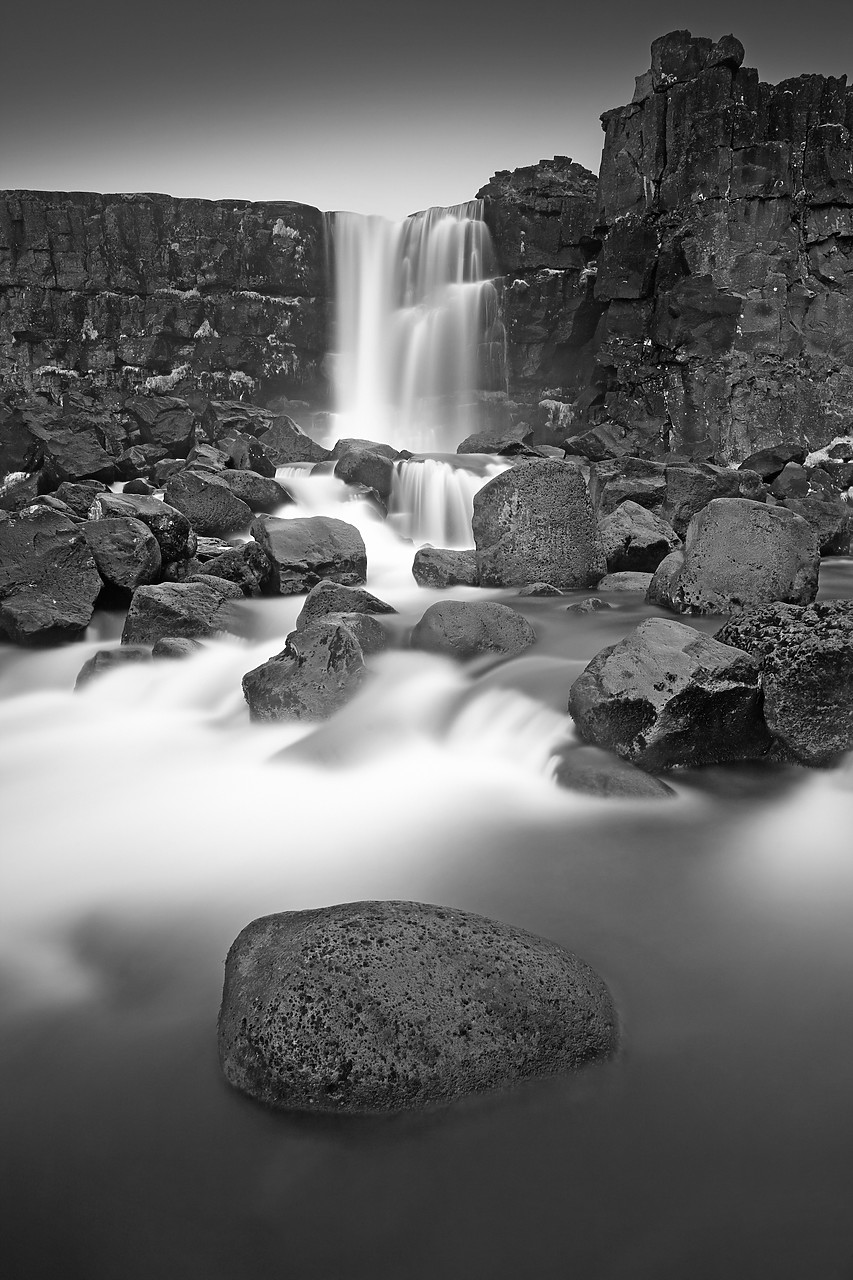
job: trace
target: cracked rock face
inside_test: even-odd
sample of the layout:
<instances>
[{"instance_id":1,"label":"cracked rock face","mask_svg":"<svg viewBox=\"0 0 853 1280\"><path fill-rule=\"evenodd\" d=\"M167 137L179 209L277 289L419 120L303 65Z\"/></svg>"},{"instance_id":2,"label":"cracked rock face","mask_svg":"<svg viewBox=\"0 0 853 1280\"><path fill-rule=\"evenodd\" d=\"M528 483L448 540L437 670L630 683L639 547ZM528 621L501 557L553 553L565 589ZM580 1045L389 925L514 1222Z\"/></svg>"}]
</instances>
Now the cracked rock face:
<instances>
[{"instance_id":1,"label":"cracked rock face","mask_svg":"<svg viewBox=\"0 0 853 1280\"><path fill-rule=\"evenodd\" d=\"M472 1093L509 1086L523 1079L566 1072L613 1052L617 1042L616 1017L604 982L584 962L557 944L496 921L452 909L420 903L373 901L272 915L253 921L239 935L228 954L219 1024L219 1058L230 1084L263 1103L298 1110L353 1113L419 1109Z\"/></svg>"}]
</instances>

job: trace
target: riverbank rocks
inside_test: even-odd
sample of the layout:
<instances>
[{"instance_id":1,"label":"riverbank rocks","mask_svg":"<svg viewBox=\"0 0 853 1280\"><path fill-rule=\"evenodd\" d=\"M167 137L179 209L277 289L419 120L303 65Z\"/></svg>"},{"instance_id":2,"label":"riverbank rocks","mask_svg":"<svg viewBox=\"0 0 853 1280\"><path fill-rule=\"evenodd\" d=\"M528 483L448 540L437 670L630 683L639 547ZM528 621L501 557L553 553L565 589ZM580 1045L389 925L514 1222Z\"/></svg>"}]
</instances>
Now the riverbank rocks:
<instances>
[{"instance_id":1,"label":"riverbank rocks","mask_svg":"<svg viewBox=\"0 0 853 1280\"><path fill-rule=\"evenodd\" d=\"M751 610L728 622L717 635L717 641L749 652L760 663L764 693L764 717L769 730L792 758L806 765L819 766L831 764L840 753L853 750L853 600L814 603L804 607L774 604Z\"/></svg>"},{"instance_id":2,"label":"riverbank rocks","mask_svg":"<svg viewBox=\"0 0 853 1280\"><path fill-rule=\"evenodd\" d=\"M149 528L157 540L164 564L194 556L197 547L196 535L187 517L180 511L156 498L142 495L104 492L96 495L89 513L89 519L124 518L136 518Z\"/></svg>"},{"instance_id":3,"label":"riverbank rocks","mask_svg":"<svg viewBox=\"0 0 853 1280\"><path fill-rule=\"evenodd\" d=\"M285 595L307 592L323 579L351 586L365 583L367 574L367 559L365 546L360 533L353 525L335 518L321 516L288 520L272 516L260 516L252 523L252 534L273 565L273 579L280 594Z\"/></svg>"},{"instance_id":4,"label":"riverbank rocks","mask_svg":"<svg viewBox=\"0 0 853 1280\"><path fill-rule=\"evenodd\" d=\"M137 588L132 597L122 635L122 644L153 644L162 637L205 638L236 630L235 600L243 598L239 586L219 578L208 577L185 583L165 583Z\"/></svg>"},{"instance_id":5,"label":"riverbank rocks","mask_svg":"<svg viewBox=\"0 0 853 1280\"><path fill-rule=\"evenodd\" d=\"M153 583L160 577L161 555L159 544L150 529L139 520L131 518L108 518L85 522L83 532L99 572L105 583L124 591L132 592L139 586Z\"/></svg>"},{"instance_id":6,"label":"riverbank rocks","mask_svg":"<svg viewBox=\"0 0 853 1280\"><path fill-rule=\"evenodd\" d=\"M431 652L444 653L459 659L467 659L486 653L502 654L508 657L517 656L536 641L535 630L521 614L507 606L493 602L473 602L445 600L430 606L413 629L410 642L412 648Z\"/></svg>"},{"instance_id":7,"label":"riverbank rocks","mask_svg":"<svg viewBox=\"0 0 853 1280\"><path fill-rule=\"evenodd\" d=\"M762 716L761 680L758 662L747 653L711 638L686 625L665 619L648 619L618 643L599 651L571 687L568 707L581 737L653 773L677 766L690 766L761 757L770 747L770 738Z\"/></svg>"},{"instance_id":8,"label":"riverbank rocks","mask_svg":"<svg viewBox=\"0 0 853 1280\"><path fill-rule=\"evenodd\" d=\"M670 524L632 500L625 500L611 513L600 520L599 526L607 562L608 573L623 572L653 572L664 557L681 546L681 540Z\"/></svg>"},{"instance_id":9,"label":"riverbank rocks","mask_svg":"<svg viewBox=\"0 0 853 1280\"><path fill-rule=\"evenodd\" d=\"M425 546L418 549L413 560L412 573L418 586L441 589L457 585L477 586L479 581L476 554L474 550L456 550Z\"/></svg>"},{"instance_id":10,"label":"riverbank rocks","mask_svg":"<svg viewBox=\"0 0 853 1280\"><path fill-rule=\"evenodd\" d=\"M363 588L345 586L335 582L321 581L308 594L296 622L296 629L302 629L317 619L335 613L360 613L372 615L396 614L396 609Z\"/></svg>"},{"instance_id":11,"label":"riverbank rocks","mask_svg":"<svg viewBox=\"0 0 853 1280\"><path fill-rule=\"evenodd\" d=\"M284 505L293 502L292 497L285 487L275 479L248 469L226 469L215 473L218 479L226 485L234 497L241 501L253 512L273 512Z\"/></svg>"},{"instance_id":12,"label":"riverbank rocks","mask_svg":"<svg viewBox=\"0 0 853 1280\"><path fill-rule=\"evenodd\" d=\"M353 630L339 617L317 619L288 636L284 651L243 676L242 687L253 721L275 721L289 719L326 719L346 703L357 690L365 675L363 651Z\"/></svg>"},{"instance_id":13,"label":"riverbank rocks","mask_svg":"<svg viewBox=\"0 0 853 1280\"><path fill-rule=\"evenodd\" d=\"M228 482L217 472L184 469L169 477L164 492L165 502L184 514L197 534L225 537L246 530L254 517L251 508L233 492Z\"/></svg>"},{"instance_id":14,"label":"riverbank rocks","mask_svg":"<svg viewBox=\"0 0 853 1280\"><path fill-rule=\"evenodd\" d=\"M660 563L648 590L647 601L678 613L734 613L748 607L776 601L804 604L813 600L817 591L820 559L817 535L809 524L787 508L741 499L716 499L696 515L687 527L683 552L674 551Z\"/></svg>"},{"instance_id":15,"label":"riverbank rocks","mask_svg":"<svg viewBox=\"0 0 853 1280\"><path fill-rule=\"evenodd\" d=\"M785 504L787 508L807 521L815 531L818 539L820 554L824 556L848 556L853 546L853 507L837 499L828 499L813 494L799 499L794 498L788 499Z\"/></svg>"},{"instance_id":16,"label":"riverbank rocks","mask_svg":"<svg viewBox=\"0 0 853 1280\"><path fill-rule=\"evenodd\" d=\"M479 579L482 586L521 586L543 580L557 587L578 588L594 585L606 572L606 559L583 474L576 464L547 459L517 464L489 481L474 497L473 528Z\"/></svg>"},{"instance_id":17,"label":"riverbank rocks","mask_svg":"<svg viewBox=\"0 0 853 1280\"><path fill-rule=\"evenodd\" d=\"M318 463L327 461L330 457L330 451L316 442L308 435L287 415L279 415L272 423L269 428L257 437L275 466L282 466L302 462Z\"/></svg>"},{"instance_id":18,"label":"riverbank rocks","mask_svg":"<svg viewBox=\"0 0 853 1280\"><path fill-rule=\"evenodd\" d=\"M226 547L217 554L194 566L194 576L212 576L234 583L239 586L244 596L257 597L265 593L271 580L272 568L268 558L259 545L252 539L236 547ZM183 562L193 568L193 561Z\"/></svg>"},{"instance_id":19,"label":"riverbank rocks","mask_svg":"<svg viewBox=\"0 0 853 1280\"><path fill-rule=\"evenodd\" d=\"M19 645L47 644L78 638L91 620L95 602L104 585L81 526L73 519L44 507L32 507L0 521L0 634Z\"/></svg>"},{"instance_id":20,"label":"riverbank rocks","mask_svg":"<svg viewBox=\"0 0 853 1280\"><path fill-rule=\"evenodd\" d=\"M374 901L283 913L255 920L242 931L228 953L218 1030L219 1058L225 1077L235 1088L268 1105L302 1111L368 1113L419 1109L471 1093L507 1087L521 1080L567 1072L613 1053L617 1043L616 1016L604 982L586 963L555 943L484 917L430 904Z\"/></svg>"}]
</instances>

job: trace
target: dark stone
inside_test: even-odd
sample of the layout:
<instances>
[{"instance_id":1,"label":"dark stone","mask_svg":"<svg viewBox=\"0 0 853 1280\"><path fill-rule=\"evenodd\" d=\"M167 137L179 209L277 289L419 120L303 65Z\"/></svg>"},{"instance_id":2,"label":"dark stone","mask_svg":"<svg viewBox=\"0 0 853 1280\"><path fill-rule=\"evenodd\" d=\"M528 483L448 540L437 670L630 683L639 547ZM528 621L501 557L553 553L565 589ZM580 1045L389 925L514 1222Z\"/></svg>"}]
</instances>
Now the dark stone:
<instances>
[{"instance_id":1,"label":"dark stone","mask_svg":"<svg viewBox=\"0 0 853 1280\"><path fill-rule=\"evenodd\" d=\"M88 521L83 526L85 538L94 557L98 571L106 584L132 593L138 586L150 584L158 580L161 568L161 551L155 536L145 524L135 518L108 518Z\"/></svg>"},{"instance_id":2,"label":"dark stone","mask_svg":"<svg viewBox=\"0 0 853 1280\"><path fill-rule=\"evenodd\" d=\"M457 454L477 454L515 456L537 453L532 446L533 431L525 424L519 424L514 427L505 427L472 434L461 441L456 450Z\"/></svg>"},{"instance_id":3,"label":"dark stone","mask_svg":"<svg viewBox=\"0 0 853 1280\"><path fill-rule=\"evenodd\" d=\"M44 460L40 476L40 488L44 492L56 489L62 481L77 481L89 478L97 479L109 484L116 478L116 459L103 448L94 432L84 432L74 433L68 430L57 430L44 439Z\"/></svg>"},{"instance_id":4,"label":"dark stone","mask_svg":"<svg viewBox=\"0 0 853 1280\"><path fill-rule=\"evenodd\" d=\"M284 651L243 676L242 687L253 720L272 721L287 719L326 719L351 699L362 682L365 672L362 649L354 633L343 621L321 618L288 635Z\"/></svg>"},{"instance_id":5,"label":"dark stone","mask_svg":"<svg viewBox=\"0 0 853 1280\"><path fill-rule=\"evenodd\" d=\"M802 465L789 461L770 486L771 493L779 499L796 498L803 498L809 493L809 481L808 474Z\"/></svg>"},{"instance_id":6,"label":"dark stone","mask_svg":"<svg viewBox=\"0 0 853 1280\"><path fill-rule=\"evenodd\" d=\"M163 496L167 503L184 514L197 534L226 536L248 529L252 520L252 512L249 506L235 495L223 477L213 472L200 472L184 469L168 479Z\"/></svg>"},{"instance_id":7,"label":"dark stone","mask_svg":"<svg viewBox=\"0 0 853 1280\"><path fill-rule=\"evenodd\" d=\"M807 521L818 537L819 548L821 556L850 556L853 545L853 508L836 498L829 500L813 495L798 499L792 497L786 501L786 507Z\"/></svg>"},{"instance_id":8,"label":"dark stone","mask_svg":"<svg viewBox=\"0 0 853 1280\"><path fill-rule=\"evenodd\" d=\"M96 497L106 491L106 486L99 480L84 480L79 482L64 482L60 484L55 492L55 497L66 504L78 518L84 520L88 519L90 509Z\"/></svg>"},{"instance_id":9,"label":"dark stone","mask_svg":"<svg viewBox=\"0 0 853 1280\"><path fill-rule=\"evenodd\" d=\"M328 455L330 460L337 461L349 453L366 451L378 454L393 462L402 456L399 450L388 444L367 439L346 437L337 440Z\"/></svg>"},{"instance_id":10,"label":"dark stone","mask_svg":"<svg viewBox=\"0 0 853 1280\"><path fill-rule=\"evenodd\" d=\"M185 458L195 440L195 429L198 419L187 402L176 397L152 395L131 397L125 404L125 408L137 423L143 443L164 449L167 456L175 458Z\"/></svg>"},{"instance_id":11,"label":"dark stone","mask_svg":"<svg viewBox=\"0 0 853 1280\"><path fill-rule=\"evenodd\" d=\"M248 506L252 512L271 512L293 501L292 497L285 487L273 479L249 470L243 470L228 470L218 473L218 478L226 485L233 495Z\"/></svg>"},{"instance_id":12,"label":"dark stone","mask_svg":"<svg viewBox=\"0 0 853 1280\"><path fill-rule=\"evenodd\" d=\"M238 587L222 579L211 577L186 583L166 583L138 588L133 595L122 634L122 644L154 644L163 637L208 638L236 630L235 600L243 597Z\"/></svg>"},{"instance_id":13,"label":"dark stone","mask_svg":"<svg viewBox=\"0 0 853 1280\"><path fill-rule=\"evenodd\" d=\"M151 661L152 655L150 648L139 645L123 645L115 648L98 650L81 668L75 683L75 691L79 691L96 678L126 664L134 664Z\"/></svg>"},{"instance_id":14,"label":"dark stone","mask_svg":"<svg viewBox=\"0 0 853 1280\"><path fill-rule=\"evenodd\" d=\"M571 745L560 750L554 765L554 780L564 789L586 795L610 798L641 799L660 799L673 797L676 793L667 783L610 753L596 747Z\"/></svg>"},{"instance_id":15,"label":"dark stone","mask_svg":"<svg viewBox=\"0 0 853 1280\"><path fill-rule=\"evenodd\" d=\"M619 571L613 573L609 573L597 584L597 589L601 591L635 591L642 592L645 597L654 575L650 572L634 571Z\"/></svg>"},{"instance_id":16,"label":"dark stone","mask_svg":"<svg viewBox=\"0 0 853 1280\"><path fill-rule=\"evenodd\" d=\"M197 544L196 536L186 516L175 508L155 498L138 495L105 493L97 495L90 511L90 517L94 519L117 518L133 518L139 520L152 531L160 547L162 562L166 563L191 557L195 552Z\"/></svg>"},{"instance_id":17,"label":"dark stone","mask_svg":"<svg viewBox=\"0 0 853 1280\"><path fill-rule=\"evenodd\" d=\"M475 550L454 550L424 546L415 553L412 569L412 574L419 586L438 589L458 585L478 586L478 574Z\"/></svg>"},{"instance_id":18,"label":"dark stone","mask_svg":"<svg viewBox=\"0 0 853 1280\"><path fill-rule=\"evenodd\" d=\"M724 645L683 624L663 619L648 619L616 645L609 646L596 655L571 687L568 706L581 738L650 771L760 757L769 749L770 741L761 713L761 680L758 665L746 652Z\"/></svg>"},{"instance_id":19,"label":"dark stone","mask_svg":"<svg viewBox=\"0 0 853 1280\"><path fill-rule=\"evenodd\" d=\"M133 495L150 496L155 492L153 486L143 479L139 478L125 482L123 492Z\"/></svg>"},{"instance_id":20,"label":"dark stone","mask_svg":"<svg viewBox=\"0 0 853 1280\"><path fill-rule=\"evenodd\" d=\"M276 466L265 447L257 440L250 435L238 434L228 444L227 456L231 466L239 471L249 471L265 477L275 477Z\"/></svg>"},{"instance_id":21,"label":"dark stone","mask_svg":"<svg viewBox=\"0 0 853 1280\"><path fill-rule=\"evenodd\" d=\"M335 464L334 473L341 480L350 484L360 484L374 491L384 502L390 497L394 473L394 464L389 457L377 450L360 448L350 448L340 454Z\"/></svg>"},{"instance_id":22,"label":"dark stone","mask_svg":"<svg viewBox=\"0 0 853 1280\"><path fill-rule=\"evenodd\" d=\"M635 502L627 500L598 522L607 562L608 574L626 571L645 573L654 571L664 557L681 546L681 540L668 523Z\"/></svg>"},{"instance_id":23,"label":"dark stone","mask_svg":"<svg viewBox=\"0 0 853 1280\"><path fill-rule=\"evenodd\" d=\"M472 602L446 600L430 606L413 629L410 642L412 648L441 653L461 659L467 659L489 652L515 657L536 641L535 631L522 615L507 606L492 602Z\"/></svg>"},{"instance_id":24,"label":"dark stone","mask_svg":"<svg viewBox=\"0 0 853 1280\"><path fill-rule=\"evenodd\" d=\"M571 604L566 607L567 612L582 614L587 614L613 608L613 605L600 599L599 597L589 597L581 601Z\"/></svg>"},{"instance_id":25,"label":"dark stone","mask_svg":"<svg viewBox=\"0 0 853 1280\"><path fill-rule=\"evenodd\" d=\"M533 583L521 588L518 593L518 597L531 597L533 598L563 596L564 592L549 583L541 582Z\"/></svg>"},{"instance_id":26,"label":"dark stone","mask_svg":"<svg viewBox=\"0 0 853 1280\"><path fill-rule=\"evenodd\" d=\"M181 660L190 657L199 652L203 651L204 646L200 641L185 637L166 636L157 640L153 646L151 656L156 659Z\"/></svg>"},{"instance_id":27,"label":"dark stone","mask_svg":"<svg viewBox=\"0 0 853 1280\"><path fill-rule=\"evenodd\" d=\"M420 1109L471 1093L507 1087L523 1079L567 1072L614 1052L617 1041L616 1017L605 984L583 961L554 943L497 922L449 908L407 902L361 902L263 917L244 928L228 953L219 1023L219 1056L223 1071L230 1084L266 1104L296 1110L349 1113Z\"/></svg>"},{"instance_id":28,"label":"dark stone","mask_svg":"<svg viewBox=\"0 0 853 1280\"><path fill-rule=\"evenodd\" d=\"M324 580L313 587L307 595L301 611L296 620L296 629L302 629L314 621L332 614L343 613L349 614L358 613L381 615L396 614L396 609L361 587L342 585L336 582Z\"/></svg>"},{"instance_id":29,"label":"dark stone","mask_svg":"<svg viewBox=\"0 0 853 1280\"><path fill-rule=\"evenodd\" d=\"M16 644L26 645L47 644L78 638L90 623L95 602L104 586L80 525L64 516L44 508L33 508L0 521L0 633Z\"/></svg>"},{"instance_id":30,"label":"dark stone","mask_svg":"<svg viewBox=\"0 0 853 1280\"><path fill-rule=\"evenodd\" d=\"M153 445L133 445L121 453L116 460L116 473L119 479L132 482L152 475L154 467L167 456L166 452L161 446Z\"/></svg>"},{"instance_id":31,"label":"dark stone","mask_svg":"<svg viewBox=\"0 0 853 1280\"><path fill-rule=\"evenodd\" d=\"M355 527L341 520L327 517L315 517L287 520L271 516L258 516L252 524L252 534L272 562L278 594L287 595L308 591L323 579L349 586L364 584L367 574L367 559L363 538Z\"/></svg>"},{"instance_id":32,"label":"dark stone","mask_svg":"<svg viewBox=\"0 0 853 1280\"><path fill-rule=\"evenodd\" d=\"M6 483L0 483L0 513L8 511L12 512L22 510L35 502L39 495L39 474L35 473L31 475L24 475L17 479L8 477Z\"/></svg>"},{"instance_id":33,"label":"dark stone","mask_svg":"<svg viewBox=\"0 0 853 1280\"><path fill-rule=\"evenodd\" d=\"M269 587L272 577L272 567L266 554L256 541L250 540L240 546L226 549L211 557L199 561L195 575L211 575L237 584L245 596L257 597L264 593Z\"/></svg>"},{"instance_id":34,"label":"dark stone","mask_svg":"<svg viewBox=\"0 0 853 1280\"><path fill-rule=\"evenodd\" d=\"M769 482L775 479L789 462L802 463L806 456L806 450L801 444L794 442L760 450L747 457L740 465L740 470L750 470L759 474L763 481Z\"/></svg>"},{"instance_id":35,"label":"dark stone","mask_svg":"<svg viewBox=\"0 0 853 1280\"><path fill-rule=\"evenodd\" d=\"M309 436L286 414L276 418L268 429L258 438L275 467L300 462L326 462L330 457L330 451L317 443Z\"/></svg>"}]
</instances>

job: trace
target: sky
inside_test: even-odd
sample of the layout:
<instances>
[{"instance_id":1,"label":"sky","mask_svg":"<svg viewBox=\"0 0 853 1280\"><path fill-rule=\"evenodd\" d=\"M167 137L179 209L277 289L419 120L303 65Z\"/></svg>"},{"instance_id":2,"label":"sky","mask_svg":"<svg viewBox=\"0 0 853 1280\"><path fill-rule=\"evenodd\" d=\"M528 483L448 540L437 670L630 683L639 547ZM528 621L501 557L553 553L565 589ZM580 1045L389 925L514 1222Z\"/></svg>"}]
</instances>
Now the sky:
<instances>
[{"instance_id":1,"label":"sky","mask_svg":"<svg viewBox=\"0 0 853 1280\"><path fill-rule=\"evenodd\" d=\"M11 5L3 23L4 65L0 83L0 187L56 190L159 191L179 196L302 201L326 209L349 209L399 218L422 207L467 201L497 169L509 169L557 154L568 155L597 172L602 140L599 114L632 99L634 78L649 66L649 45L655 36L680 27L715 38L732 31L746 45L746 61L771 82L806 72L853 76L853 6L846 0L710 3L622 0L580 5L570 0L474 0L349 0L206 0L205 4L145 0L132 6L117 0Z\"/></svg>"}]
</instances>

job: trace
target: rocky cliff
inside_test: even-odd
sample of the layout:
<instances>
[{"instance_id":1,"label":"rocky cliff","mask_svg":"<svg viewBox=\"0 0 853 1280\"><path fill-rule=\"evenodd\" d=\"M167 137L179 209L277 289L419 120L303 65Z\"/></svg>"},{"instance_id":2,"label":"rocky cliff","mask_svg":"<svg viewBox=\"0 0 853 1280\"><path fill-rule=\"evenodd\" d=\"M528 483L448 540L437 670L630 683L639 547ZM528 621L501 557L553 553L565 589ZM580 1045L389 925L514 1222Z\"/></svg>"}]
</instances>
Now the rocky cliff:
<instances>
[{"instance_id":1,"label":"rocky cliff","mask_svg":"<svg viewBox=\"0 0 853 1280\"><path fill-rule=\"evenodd\" d=\"M853 92L842 79L807 74L772 87L743 65L743 47L731 35L715 43L682 30L654 41L651 70L638 79L633 101L603 116L605 139L599 180L564 158L496 176L482 192L503 271L511 394L529 401L548 393L563 402L562 423L616 422L636 443L735 460L757 448L794 438L813 448L850 429L853 408Z\"/></svg>"}]
</instances>

